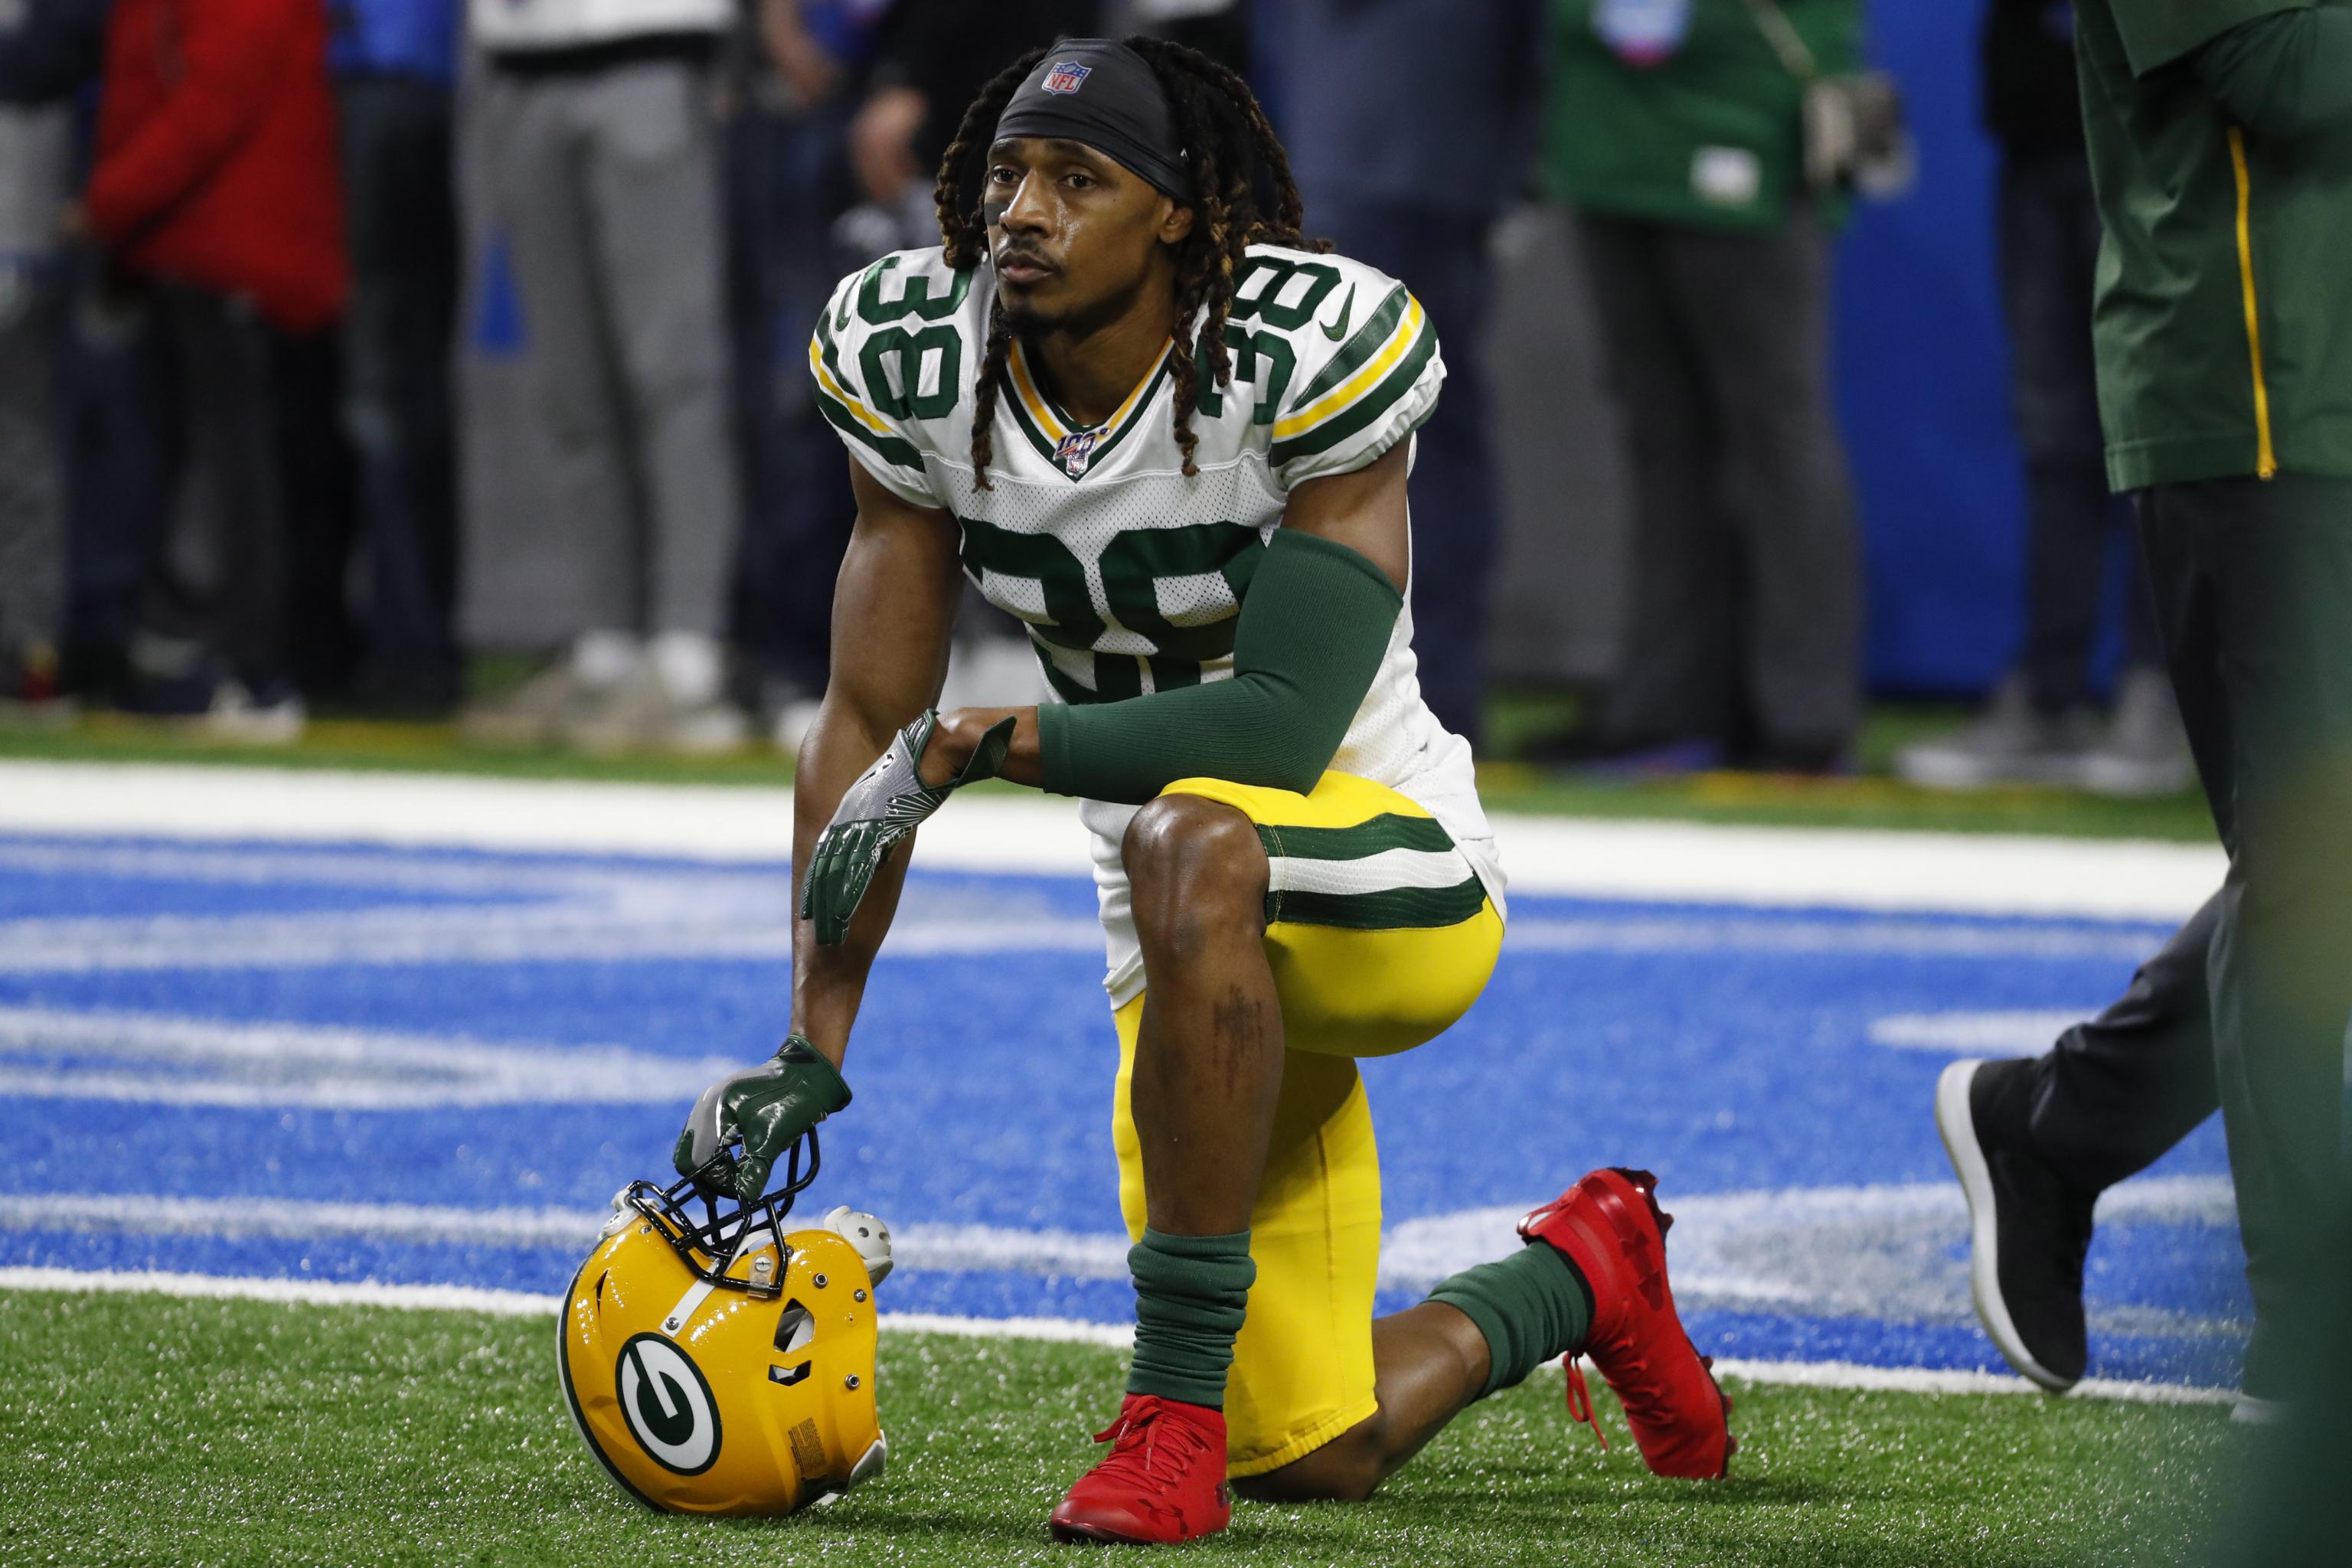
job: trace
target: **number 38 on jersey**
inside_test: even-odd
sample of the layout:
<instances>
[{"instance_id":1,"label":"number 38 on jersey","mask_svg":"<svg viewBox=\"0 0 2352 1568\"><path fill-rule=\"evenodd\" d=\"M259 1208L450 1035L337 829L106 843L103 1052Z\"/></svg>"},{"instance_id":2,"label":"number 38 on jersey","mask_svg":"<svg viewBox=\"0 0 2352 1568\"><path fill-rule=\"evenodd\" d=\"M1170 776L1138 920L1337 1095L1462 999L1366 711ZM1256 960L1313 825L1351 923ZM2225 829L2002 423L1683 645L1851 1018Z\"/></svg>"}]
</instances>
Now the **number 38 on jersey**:
<instances>
[{"instance_id":1,"label":"number 38 on jersey","mask_svg":"<svg viewBox=\"0 0 2352 1568\"><path fill-rule=\"evenodd\" d=\"M947 268L939 248L891 254L838 286L809 347L817 403L862 467L908 503L950 510L961 527L963 566L988 600L1026 623L1053 692L1066 702L1111 700L1221 678L1230 671L1234 618L1264 542L1279 524L1288 490L1309 478L1360 469L1406 438L1434 407L1444 372L1433 331L1408 289L1375 270L1341 258L1263 246L1251 247L1224 329L1232 381L1216 385L1203 354L1196 381L1194 476L1186 478L1173 432L1171 354L1166 354L1100 425L1081 426L1046 395L1017 342L1006 362L994 412L988 490L973 482L973 376L985 359L992 279Z\"/></svg>"}]
</instances>

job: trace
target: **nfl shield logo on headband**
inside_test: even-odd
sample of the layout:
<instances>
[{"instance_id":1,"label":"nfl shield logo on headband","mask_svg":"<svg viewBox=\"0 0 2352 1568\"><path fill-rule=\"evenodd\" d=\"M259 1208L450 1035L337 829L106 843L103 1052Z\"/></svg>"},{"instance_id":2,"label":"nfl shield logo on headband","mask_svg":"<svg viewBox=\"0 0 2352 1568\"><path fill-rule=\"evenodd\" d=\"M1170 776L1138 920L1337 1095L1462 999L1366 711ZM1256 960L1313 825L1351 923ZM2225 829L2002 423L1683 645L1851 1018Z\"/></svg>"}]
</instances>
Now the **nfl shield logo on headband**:
<instances>
[{"instance_id":1,"label":"nfl shield logo on headband","mask_svg":"<svg viewBox=\"0 0 2352 1568\"><path fill-rule=\"evenodd\" d=\"M1076 62L1065 61L1052 64L1041 85L1045 91L1059 94L1072 94L1076 92L1087 76L1091 74L1091 68Z\"/></svg>"}]
</instances>

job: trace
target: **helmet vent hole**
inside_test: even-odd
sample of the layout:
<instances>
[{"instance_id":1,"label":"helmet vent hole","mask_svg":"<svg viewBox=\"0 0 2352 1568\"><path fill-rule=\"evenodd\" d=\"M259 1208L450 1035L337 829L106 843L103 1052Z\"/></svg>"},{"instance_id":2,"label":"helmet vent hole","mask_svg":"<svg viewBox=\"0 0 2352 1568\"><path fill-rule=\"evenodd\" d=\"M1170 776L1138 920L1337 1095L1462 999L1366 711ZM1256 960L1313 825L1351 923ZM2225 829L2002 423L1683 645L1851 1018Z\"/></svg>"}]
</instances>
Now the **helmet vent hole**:
<instances>
[{"instance_id":1,"label":"helmet vent hole","mask_svg":"<svg viewBox=\"0 0 2352 1568\"><path fill-rule=\"evenodd\" d=\"M815 1336L813 1314L796 1299L788 1302L780 1315L773 1342L779 1354L790 1355L806 1349Z\"/></svg>"},{"instance_id":2,"label":"helmet vent hole","mask_svg":"<svg viewBox=\"0 0 2352 1568\"><path fill-rule=\"evenodd\" d=\"M805 1361L790 1369L773 1364L769 1368L769 1378L772 1383L787 1387L794 1385L807 1379L811 1374L814 1364L812 1361Z\"/></svg>"}]
</instances>

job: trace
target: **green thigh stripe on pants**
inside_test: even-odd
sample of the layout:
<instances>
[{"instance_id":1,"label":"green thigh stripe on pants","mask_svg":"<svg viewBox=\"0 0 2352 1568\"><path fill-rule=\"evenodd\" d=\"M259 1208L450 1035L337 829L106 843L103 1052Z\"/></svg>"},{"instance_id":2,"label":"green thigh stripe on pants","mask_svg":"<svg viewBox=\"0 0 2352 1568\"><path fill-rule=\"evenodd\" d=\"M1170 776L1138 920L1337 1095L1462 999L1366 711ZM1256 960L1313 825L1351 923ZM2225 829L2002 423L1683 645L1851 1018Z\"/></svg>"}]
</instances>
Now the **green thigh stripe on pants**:
<instances>
[{"instance_id":1,"label":"green thigh stripe on pants","mask_svg":"<svg viewBox=\"0 0 2352 1568\"><path fill-rule=\"evenodd\" d=\"M1257 829L1269 858L1266 921L1370 931L1447 927L1475 917L1485 904L1486 890L1444 827L1433 819L1391 813L1347 827L1297 827L1260 824Z\"/></svg>"},{"instance_id":2,"label":"green thigh stripe on pants","mask_svg":"<svg viewBox=\"0 0 2352 1568\"><path fill-rule=\"evenodd\" d=\"M1433 818L1390 814L1371 817L1359 825L1343 827L1308 827L1258 825L1257 830L1270 858L1329 860L1354 860L1397 849L1449 854L1456 848L1449 834Z\"/></svg>"}]
</instances>

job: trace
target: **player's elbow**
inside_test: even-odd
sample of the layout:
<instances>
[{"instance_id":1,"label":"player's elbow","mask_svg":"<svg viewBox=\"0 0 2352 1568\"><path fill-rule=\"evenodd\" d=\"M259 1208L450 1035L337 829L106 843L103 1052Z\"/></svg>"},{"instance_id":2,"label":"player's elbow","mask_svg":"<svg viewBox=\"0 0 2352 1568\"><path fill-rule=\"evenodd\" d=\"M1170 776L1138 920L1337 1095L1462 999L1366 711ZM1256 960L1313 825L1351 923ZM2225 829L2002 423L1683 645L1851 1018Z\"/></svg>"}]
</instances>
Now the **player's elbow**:
<instances>
[{"instance_id":1,"label":"player's elbow","mask_svg":"<svg viewBox=\"0 0 2352 1568\"><path fill-rule=\"evenodd\" d=\"M1316 749L1294 748L1270 768L1265 783L1267 786L1304 795L1313 793L1332 753Z\"/></svg>"},{"instance_id":2,"label":"player's elbow","mask_svg":"<svg viewBox=\"0 0 2352 1568\"><path fill-rule=\"evenodd\" d=\"M1347 724L1344 716L1335 724L1334 716L1298 689L1245 675L1238 679L1256 686L1259 699L1251 729L1255 740L1253 777L1233 781L1308 795L1314 790L1344 740Z\"/></svg>"}]
</instances>

